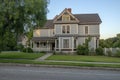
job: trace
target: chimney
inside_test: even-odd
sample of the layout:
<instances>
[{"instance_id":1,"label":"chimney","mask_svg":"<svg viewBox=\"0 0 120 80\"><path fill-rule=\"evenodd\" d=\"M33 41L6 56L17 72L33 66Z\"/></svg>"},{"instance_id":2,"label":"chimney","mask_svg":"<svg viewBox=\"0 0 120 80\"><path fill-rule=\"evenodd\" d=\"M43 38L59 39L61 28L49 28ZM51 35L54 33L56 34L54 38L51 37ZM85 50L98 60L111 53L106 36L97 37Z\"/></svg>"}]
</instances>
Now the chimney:
<instances>
[{"instance_id":1,"label":"chimney","mask_svg":"<svg viewBox=\"0 0 120 80\"><path fill-rule=\"evenodd\" d=\"M71 13L72 9L70 8L66 9Z\"/></svg>"}]
</instances>

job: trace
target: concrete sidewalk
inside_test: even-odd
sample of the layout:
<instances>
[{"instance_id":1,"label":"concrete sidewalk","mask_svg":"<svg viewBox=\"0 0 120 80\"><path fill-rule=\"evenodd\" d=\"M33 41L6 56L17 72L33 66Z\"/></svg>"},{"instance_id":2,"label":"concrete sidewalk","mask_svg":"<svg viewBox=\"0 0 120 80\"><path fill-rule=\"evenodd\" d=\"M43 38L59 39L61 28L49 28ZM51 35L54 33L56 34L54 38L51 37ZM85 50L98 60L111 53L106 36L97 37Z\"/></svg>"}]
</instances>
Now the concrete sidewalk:
<instances>
[{"instance_id":1,"label":"concrete sidewalk","mask_svg":"<svg viewBox=\"0 0 120 80\"><path fill-rule=\"evenodd\" d=\"M89 62L77 61L64 61L52 60L43 60L46 62L58 62L71 63L80 63L93 64L120 64L120 63L116 63L108 62Z\"/></svg>"},{"instance_id":2,"label":"concrete sidewalk","mask_svg":"<svg viewBox=\"0 0 120 80\"><path fill-rule=\"evenodd\" d=\"M54 54L52 53L48 53L43 56L35 60L38 61L42 61L51 56L52 55Z\"/></svg>"}]
</instances>

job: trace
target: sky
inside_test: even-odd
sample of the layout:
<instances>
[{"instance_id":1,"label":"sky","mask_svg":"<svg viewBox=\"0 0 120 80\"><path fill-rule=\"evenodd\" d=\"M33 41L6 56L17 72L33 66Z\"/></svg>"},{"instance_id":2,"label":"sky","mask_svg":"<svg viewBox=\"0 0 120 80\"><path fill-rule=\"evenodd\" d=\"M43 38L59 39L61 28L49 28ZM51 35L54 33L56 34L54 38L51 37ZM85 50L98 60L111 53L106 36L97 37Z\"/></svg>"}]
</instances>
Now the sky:
<instances>
[{"instance_id":1,"label":"sky","mask_svg":"<svg viewBox=\"0 0 120 80\"><path fill-rule=\"evenodd\" d=\"M83 14L88 13L86 14L91 13L89 14L94 13L98 13L102 21L102 23L100 25L100 38L103 39L109 38L111 37L115 37L116 35L116 34L120 33L120 0L50 0L50 4L48 5L48 9L49 11L47 15L47 19L52 19L57 15L61 13L65 8L70 8L72 9L72 13L75 14Z\"/></svg>"}]
</instances>

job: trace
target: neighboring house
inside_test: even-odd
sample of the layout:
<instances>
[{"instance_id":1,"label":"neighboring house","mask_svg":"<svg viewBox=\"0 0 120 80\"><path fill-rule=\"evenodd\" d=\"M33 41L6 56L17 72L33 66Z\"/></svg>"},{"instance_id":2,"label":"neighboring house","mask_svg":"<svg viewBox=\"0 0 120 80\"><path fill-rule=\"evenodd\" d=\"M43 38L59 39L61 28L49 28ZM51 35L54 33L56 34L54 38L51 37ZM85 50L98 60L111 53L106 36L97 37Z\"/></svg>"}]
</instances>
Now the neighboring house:
<instances>
[{"instance_id":1,"label":"neighboring house","mask_svg":"<svg viewBox=\"0 0 120 80\"><path fill-rule=\"evenodd\" d=\"M80 44L83 45L81 44L85 43L85 38L86 40L89 36L91 37L91 41L89 43L89 49L93 49L95 50L98 46L99 48L99 44L100 30L99 31L101 20L98 14L72 14L71 9L72 8L65 8L62 12L53 19L51 20L47 20L46 24L40 29L36 29L33 31L32 46L33 51L55 51L72 52L76 51L77 46Z\"/></svg>"},{"instance_id":2,"label":"neighboring house","mask_svg":"<svg viewBox=\"0 0 120 80\"><path fill-rule=\"evenodd\" d=\"M27 36L23 35L19 36L18 39L17 44L21 44L25 47L27 47L27 43L28 39Z\"/></svg>"}]
</instances>

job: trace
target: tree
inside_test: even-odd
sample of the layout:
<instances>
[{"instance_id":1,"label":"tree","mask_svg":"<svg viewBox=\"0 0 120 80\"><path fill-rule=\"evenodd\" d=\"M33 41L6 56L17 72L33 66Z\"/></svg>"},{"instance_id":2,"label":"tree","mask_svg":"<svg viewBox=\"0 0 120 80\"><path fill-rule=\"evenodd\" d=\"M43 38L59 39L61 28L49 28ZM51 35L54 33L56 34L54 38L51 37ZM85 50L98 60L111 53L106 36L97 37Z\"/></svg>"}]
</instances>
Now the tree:
<instances>
[{"instance_id":1,"label":"tree","mask_svg":"<svg viewBox=\"0 0 120 80\"><path fill-rule=\"evenodd\" d=\"M17 40L18 36L22 34L30 29L34 27L32 26L36 26L38 27L43 26L46 20L46 15L48 11L47 6L49 2L49 0L0 0L0 45L2 50L4 48L2 47L4 43L2 42L7 38L3 36L5 36L5 32L8 31L9 33L10 34L14 32L13 36L14 35L15 37L17 42Z\"/></svg>"}]
</instances>

